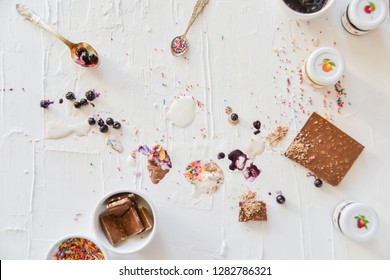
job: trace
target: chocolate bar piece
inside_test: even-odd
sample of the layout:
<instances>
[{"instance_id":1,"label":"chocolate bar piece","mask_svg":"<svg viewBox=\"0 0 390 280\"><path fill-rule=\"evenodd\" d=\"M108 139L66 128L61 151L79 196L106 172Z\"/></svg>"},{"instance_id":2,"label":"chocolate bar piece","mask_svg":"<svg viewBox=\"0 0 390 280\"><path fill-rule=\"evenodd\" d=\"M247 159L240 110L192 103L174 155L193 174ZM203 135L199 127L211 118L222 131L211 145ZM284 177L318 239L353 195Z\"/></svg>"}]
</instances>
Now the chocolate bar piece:
<instances>
[{"instance_id":1,"label":"chocolate bar piece","mask_svg":"<svg viewBox=\"0 0 390 280\"><path fill-rule=\"evenodd\" d=\"M138 213L142 223L144 227L144 231L150 230L153 226L153 220L145 207L141 207L138 209Z\"/></svg>"},{"instance_id":2,"label":"chocolate bar piece","mask_svg":"<svg viewBox=\"0 0 390 280\"><path fill-rule=\"evenodd\" d=\"M131 207L123 216L119 218L126 233L127 237L129 237L140 233L144 231L144 227L139 216L137 211L135 207Z\"/></svg>"},{"instance_id":3,"label":"chocolate bar piece","mask_svg":"<svg viewBox=\"0 0 390 280\"><path fill-rule=\"evenodd\" d=\"M239 204L240 208L239 217L239 222L258 221L267 221L266 204L262 201L241 201Z\"/></svg>"},{"instance_id":4,"label":"chocolate bar piece","mask_svg":"<svg viewBox=\"0 0 390 280\"><path fill-rule=\"evenodd\" d=\"M121 194L115 195L109 198L106 203L107 203L107 208L120 204L127 201L131 201L135 204L136 203L136 199L134 194L130 193L125 193Z\"/></svg>"},{"instance_id":5,"label":"chocolate bar piece","mask_svg":"<svg viewBox=\"0 0 390 280\"><path fill-rule=\"evenodd\" d=\"M319 178L324 180L336 187L345 176L365 147L316 113L313 113L291 144L285 153L285 156L310 170L313 173Z\"/></svg>"},{"instance_id":6,"label":"chocolate bar piece","mask_svg":"<svg viewBox=\"0 0 390 280\"><path fill-rule=\"evenodd\" d=\"M106 236L109 241L114 247L121 242L127 238L127 235L120 222L116 216L114 215L108 215L104 212L99 218L101 226Z\"/></svg>"},{"instance_id":7,"label":"chocolate bar piece","mask_svg":"<svg viewBox=\"0 0 390 280\"><path fill-rule=\"evenodd\" d=\"M130 208L131 207L135 206L135 198L134 194L129 194L127 195L122 195L113 197L108 200L108 204L106 205L106 209L107 207L109 213L117 216L121 216L127 212Z\"/></svg>"},{"instance_id":8,"label":"chocolate bar piece","mask_svg":"<svg viewBox=\"0 0 390 280\"><path fill-rule=\"evenodd\" d=\"M153 184L157 184L164 178L167 173L169 173L169 169L163 169L160 165L156 166L151 166L153 165L147 167L147 168L149 172L150 178Z\"/></svg>"},{"instance_id":9,"label":"chocolate bar piece","mask_svg":"<svg viewBox=\"0 0 390 280\"><path fill-rule=\"evenodd\" d=\"M106 207L107 207L109 213L117 216L121 216L127 212L130 208L131 207L136 206L136 202L135 195L130 193L126 193L128 194L121 194L113 196L108 199Z\"/></svg>"},{"instance_id":10,"label":"chocolate bar piece","mask_svg":"<svg viewBox=\"0 0 390 280\"><path fill-rule=\"evenodd\" d=\"M107 204L108 211L109 213L119 217L125 214L130 208L134 206L134 203L131 201L123 201L123 203L119 204L110 207L109 208Z\"/></svg>"}]
</instances>

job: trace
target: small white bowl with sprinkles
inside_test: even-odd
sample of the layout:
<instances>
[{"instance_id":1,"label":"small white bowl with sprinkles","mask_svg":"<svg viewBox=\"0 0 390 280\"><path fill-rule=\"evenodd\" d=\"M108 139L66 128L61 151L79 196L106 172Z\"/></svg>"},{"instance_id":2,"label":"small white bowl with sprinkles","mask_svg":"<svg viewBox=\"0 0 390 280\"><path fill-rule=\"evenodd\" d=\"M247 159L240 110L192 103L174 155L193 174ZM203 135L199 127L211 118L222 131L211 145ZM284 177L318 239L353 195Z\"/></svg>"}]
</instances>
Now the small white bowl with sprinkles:
<instances>
[{"instance_id":1,"label":"small white bowl with sprinkles","mask_svg":"<svg viewBox=\"0 0 390 280\"><path fill-rule=\"evenodd\" d=\"M47 253L46 259L49 260L107 260L107 256L106 252L103 247L98 245L92 238L81 235L69 235L61 238L54 243L50 248Z\"/></svg>"}]
</instances>

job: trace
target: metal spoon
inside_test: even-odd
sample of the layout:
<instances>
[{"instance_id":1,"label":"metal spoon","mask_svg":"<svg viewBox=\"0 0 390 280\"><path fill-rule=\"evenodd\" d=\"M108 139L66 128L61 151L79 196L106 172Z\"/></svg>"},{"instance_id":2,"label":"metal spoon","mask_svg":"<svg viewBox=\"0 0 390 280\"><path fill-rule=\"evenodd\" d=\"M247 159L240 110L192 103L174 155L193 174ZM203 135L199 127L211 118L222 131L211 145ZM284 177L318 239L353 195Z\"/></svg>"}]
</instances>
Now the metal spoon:
<instances>
[{"instance_id":1,"label":"metal spoon","mask_svg":"<svg viewBox=\"0 0 390 280\"><path fill-rule=\"evenodd\" d=\"M183 35L175 37L172 41L171 44L171 51L172 55L177 57L183 55L188 49L188 40L187 40L186 36L190 28L204 8L209 1L210 0L198 0L194 8L191 18L185 31Z\"/></svg>"},{"instance_id":2,"label":"metal spoon","mask_svg":"<svg viewBox=\"0 0 390 280\"><path fill-rule=\"evenodd\" d=\"M17 3L16 8L17 12L25 18L40 27L46 30L52 34L68 46L70 50L72 60L77 64L83 67L92 68L97 67L100 61L96 50L89 44L84 42L74 43L70 41L57 32L40 18L37 14L30 9L23 5Z\"/></svg>"}]
</instances>

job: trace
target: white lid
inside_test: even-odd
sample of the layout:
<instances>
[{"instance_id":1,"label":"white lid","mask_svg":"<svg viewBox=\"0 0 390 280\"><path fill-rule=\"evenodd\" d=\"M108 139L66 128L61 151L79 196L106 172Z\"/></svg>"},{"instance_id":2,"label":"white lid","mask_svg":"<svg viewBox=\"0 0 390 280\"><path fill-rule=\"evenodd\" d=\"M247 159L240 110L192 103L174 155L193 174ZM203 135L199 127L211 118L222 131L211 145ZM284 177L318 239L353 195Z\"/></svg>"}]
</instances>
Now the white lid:
<instances>
[{"instance_id":1,"label":"white lid","mask_svg":"<svg viewBox=\"0 0 390 280\"><path fill-rule=\"evenodd\" d=\"M340 228L344 234L349 237L358 241L367 241L372 238L376 231L378 226L378 218L376 212L370 206L360 203L352 203L347 206L342 212L339 222Z\"/></svg>"},{"instance_id":2,"label":"white lid","mask_svg":"<svg viewBox=\"0 0 390 280\"><path fill-rule=\"evenodd\" d=\"M353 0L350 4L348 8L348 15L351 22L358 28L362 30L371 30L377 28L386 19L388 11L388 5L386 0Z\"/></svg>"},{"instance_id":3,"label":"white lid","mask_svg":"<svg viewBox=\"0 0 390 280\"><path fill-rule=\"evenodd\" d=\"M336 49L327 47L323 47L316 50L310 55L306 62L306 70L307 74L312 81L320 85L332 85L336 84L343 74L344 70L344 60L340 53Z\"/></svg>"}]
</instances>

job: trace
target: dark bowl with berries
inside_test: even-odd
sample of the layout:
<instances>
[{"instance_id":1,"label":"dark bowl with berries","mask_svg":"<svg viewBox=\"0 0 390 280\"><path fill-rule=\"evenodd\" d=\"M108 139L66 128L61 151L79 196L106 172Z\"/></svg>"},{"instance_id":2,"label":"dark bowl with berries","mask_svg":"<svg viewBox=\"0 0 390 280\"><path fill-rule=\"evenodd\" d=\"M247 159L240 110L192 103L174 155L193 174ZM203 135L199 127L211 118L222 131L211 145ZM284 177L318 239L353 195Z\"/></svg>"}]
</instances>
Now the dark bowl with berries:
<instances>
[{"instance_id":1,"label":"dark bowl with berries","mask_svg":"<svg viewBox=\"0 0 390 280\"><path fill-rule=\"evenodd\" d=\"M322 15L334 4L335 0L278 0L279 3L283 10L287 12L292 18L302 20L310 20L318 17Z\"/></svg>"}]
</instances>

